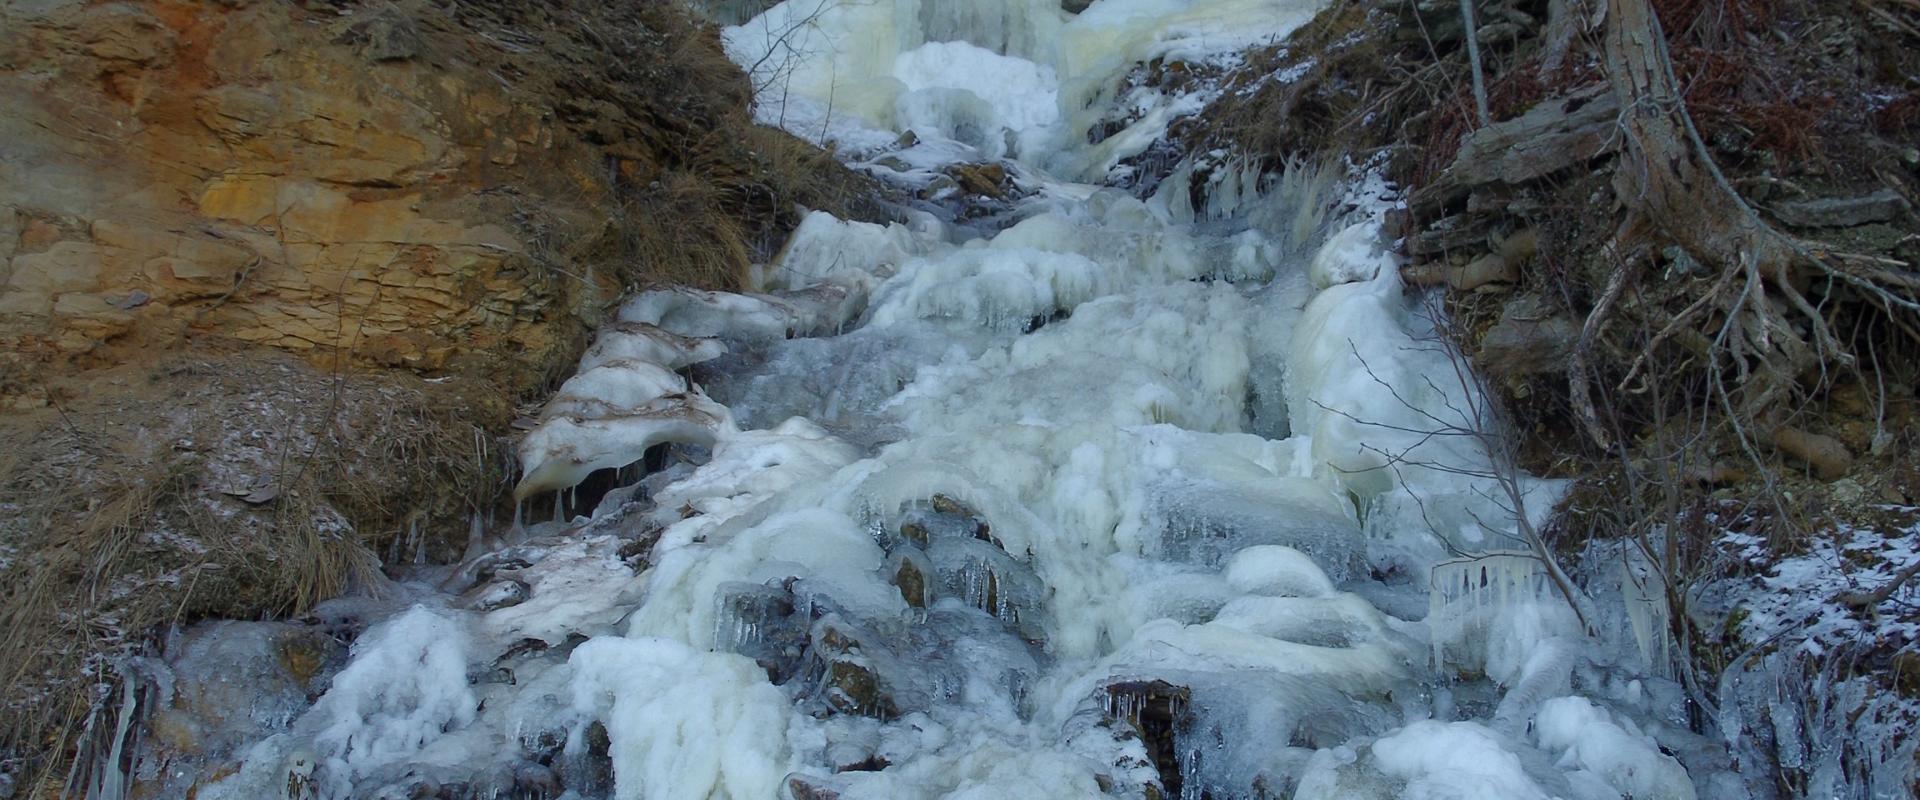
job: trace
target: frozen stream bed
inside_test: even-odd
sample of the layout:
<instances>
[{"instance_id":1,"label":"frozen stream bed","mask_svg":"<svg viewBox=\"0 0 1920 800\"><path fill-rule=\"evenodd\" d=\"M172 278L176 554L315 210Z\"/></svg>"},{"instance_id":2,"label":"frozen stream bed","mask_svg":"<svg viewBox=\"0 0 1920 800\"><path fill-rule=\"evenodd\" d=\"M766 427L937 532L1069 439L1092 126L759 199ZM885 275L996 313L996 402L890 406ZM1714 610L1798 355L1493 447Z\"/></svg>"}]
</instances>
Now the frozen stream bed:
<instances>
[{"instance_id":1,"label":"frozen stream bed","mask_svg":"<svg viewBox=\"0 0 1920 800\"><path fill-rule=\"evenodd\" d=\"M152 672L173 701L152 722L149 749L192 726L202 757L133 759L142 781L204 800L278 798L1504 798L1648 799L1745 796L1685 727L1679 689L1644 666L1658 649L1659 608L1634 592L1594 593L1587 634L1515 537L1515 512L1543 517L1557 487L1516 474L1504 485L1481 437L1432 433L1475 427L1476 388L1439 346L1378 231L1395 194L1363 165L1297 166L1280 175L1183 167L1145 199L1107 185L1115 170L1203 99L1117 92L1127 67L1154 58L1231 60L1240 47L1283 34L1318 10L1310 0L1101 0L1076 17L1045 1L789 3L727 34L737 59L759 71L763 115L904 186L932 187L946 164L1000 162L1019 189L990 226L916 209L889 226L810 215L752 294L659 290L630 297L520 445L529 522L476 532L470 560L418 571L378 596L333 601L310 624L220 623L191 631ZM1131 121L1093 146L1084 133L1102 115ZM311 642L342 630L360 632L344 654ZM271 666L312 664L296 681Z\"/></svg>"}]
</instances>

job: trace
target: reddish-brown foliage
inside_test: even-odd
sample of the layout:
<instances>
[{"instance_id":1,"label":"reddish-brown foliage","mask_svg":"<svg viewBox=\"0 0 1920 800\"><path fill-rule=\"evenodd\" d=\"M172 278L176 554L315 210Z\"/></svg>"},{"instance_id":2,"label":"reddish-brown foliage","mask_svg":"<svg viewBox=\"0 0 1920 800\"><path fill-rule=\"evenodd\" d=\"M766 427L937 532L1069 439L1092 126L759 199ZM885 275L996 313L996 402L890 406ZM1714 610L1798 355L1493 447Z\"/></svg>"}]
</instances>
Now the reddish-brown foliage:
<instances>
[{"instance_id":1,"label":"reddish-brown foliage","mask_svg":"<svg viewBox=\"0 0 1920 800\"><path fill-rule=\"evenodd\" d=\"M1696 41L1720 39L1760 31L1775 23L1778 9L1775 0L1652 0L1652 6L1671 38L1682 38Z\"/></svg>"},{"instance_id":2,"label":"reddish-brown foliage","mask_svg":"<svg viewBox=\"0 0 1920 800\"><path fill-rule=\"evenodd\" d=\"M1875 114L1874 123L1876 130L1885 135L1894 136L1912 136L1920 133L1920 91L1912 91L1895 99L1883 107Z\"/></svg>"}]
</instances>

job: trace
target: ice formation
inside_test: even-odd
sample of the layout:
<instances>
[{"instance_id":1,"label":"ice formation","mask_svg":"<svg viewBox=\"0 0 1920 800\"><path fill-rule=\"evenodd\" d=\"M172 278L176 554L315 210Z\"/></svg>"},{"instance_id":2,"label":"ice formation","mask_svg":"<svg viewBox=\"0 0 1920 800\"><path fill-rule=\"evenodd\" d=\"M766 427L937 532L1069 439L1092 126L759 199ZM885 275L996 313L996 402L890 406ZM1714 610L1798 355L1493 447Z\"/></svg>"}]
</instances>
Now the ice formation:
<instances>
[{"instance_id":1,"label":"ice formation","mask_svg":"<svg viewBox=\"0 0 1920 800\"><path fill-rule=\"evenodd\" d=\"M471 641L461 622L422 608L415 608L369 631L355 644L353 660L334 679L331 688L310 713L325 721L313 742L322 760L329 792L344 794L354 781L384 767L410 760L454 730L473 722L479 701L467 685Z\"/></svg>"},{"instance_id":2,"label":"ice formation","mask_svg":"<svg viewBox=\"0 0 1920 800\"><path fill-rule=\"evenodd\" d=\"M1584 698L1565 696L1544 702L1535 719L1535 734L1541 746L1560 753L1560 763L1592 774L1623 796L1653 800L1694 800L1695 791L1684 769L1673 759L1659 752L1657 744L1634 728L1631 722L1616 723L1610 714Z\"/></svg>"},{"instance_id":3,"label":"ice formation","mask_svg":"<svg viewBox=\"0 0 1920 800\"><path fill-rule=\"evenodd\" d=\"M1441 352L1378 233L1393 194L1365 165L1293 166L1278 180L1242 163L1201 174L1186 164L1144 197L1089 183L1161 133L1175 98L1095 145L1085 138L1129 66L1150 57L1216 59L1307 20L1318 4L1275 0L1103 0L1072 16L1052 0L787 2L726 33L732 55L754 70L764 116L857 160L891 157L910 180L955 162L1003 158L1030 190L994 222L964 225L917 210L888 226L811 213L748 294L663 288L630 297L521 441L521 498L574 488L596 471L617 470L616 489L572 518L477 536L473 560L402 586L403 598L355 611L378 619L311 711L269 724L241 768L202 797L278 797L292 779L328 798L401 796L458 784L474 796L556 798L971 798L1115 796L1363 798L1693 797L1689 776L1664 752L1670 683L1634 677L1598 654L1528 553L1513 552L1514 520L1476 437L1423 435L1432 426L1471 427L1474 387ZM1530 515L1544 512L1555 486L1519 476ZM632 467L663 443L673 448L641 481Z\"/></svg>"},{"instance_id":4,"label":"ice formation","mask_svg":"<svg viewBox=\"0 0 1920 800\"><path fill-rule=\"evenodd\" d=\"M750 68L761 90L761 118L816 142L834 141L852 153L884 148L900 129L959 143L986 158L1016 157L1071 179L1098 179L1122 159L1145 150L1172 120L1174 109L1160 103L1096 145L1086 146L1086 133L1116 99L1117 79L1134 65L1152 60L1230 60L1241 48L1279 37L1311 18L1320 3L1285 0L1102 0L1076 16L1045 0L987 0L968 2L788 0L726 33L726 45L736 61ZM1187 98L1184 112L1197 111L1202 99Z\"/></svg>"},{"instance_id":5,"label":"ice formation","mask_svg":"<svg viewBox=\"0 0 1920 800\"><path fill-rule=\"evenodd\" d=\"M583 719L604 722L615 748L611 755L617 764L615 798L630 800L684 797L775 797L787 766L785 734L788 700L750 660L736 655L695 650L680 642L662 639L602 637L576 648L568 664L574 672L572 707ZM576 749L584 746L578 733L567 746Z\"/></svg>"}]
</instances>

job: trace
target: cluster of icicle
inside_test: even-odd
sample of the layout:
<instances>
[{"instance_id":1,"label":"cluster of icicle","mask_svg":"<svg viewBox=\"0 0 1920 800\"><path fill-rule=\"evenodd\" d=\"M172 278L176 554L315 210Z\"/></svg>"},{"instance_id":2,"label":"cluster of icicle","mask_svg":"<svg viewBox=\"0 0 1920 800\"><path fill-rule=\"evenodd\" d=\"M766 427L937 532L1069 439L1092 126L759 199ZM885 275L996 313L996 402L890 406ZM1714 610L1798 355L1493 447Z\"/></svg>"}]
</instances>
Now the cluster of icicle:
<instances>
[{"instance_id":1,"label":"cluster of icicle","mask_svg":"<svg viewBox=\"0 0 1920 800\"><path fill-rule=\"evenodd\" d=\"M1487 614L1494 610L1510 608L1522 601L1552 602L1554 598L1546 573L1533 554L1521 551L1493 551L1487 553L1440 562L1432 567L1430 582L1430 610L1427 619L1432 635L1433 662L1437 668L1446 664L1445 648L1448 642L1460 642L1469 639L1469 627L1488 625Z\"/></svg>"}]
</instances>

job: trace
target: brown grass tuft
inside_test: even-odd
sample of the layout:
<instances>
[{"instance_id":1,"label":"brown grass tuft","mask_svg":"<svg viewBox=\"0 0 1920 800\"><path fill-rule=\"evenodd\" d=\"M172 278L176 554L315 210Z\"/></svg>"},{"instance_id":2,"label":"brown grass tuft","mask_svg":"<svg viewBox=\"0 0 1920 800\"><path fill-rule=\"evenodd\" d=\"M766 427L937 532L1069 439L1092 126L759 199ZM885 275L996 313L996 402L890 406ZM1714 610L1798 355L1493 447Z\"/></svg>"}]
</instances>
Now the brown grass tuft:
<instances>
[{"instance_id":1,"label":"brown grass tuft","mask_svg":"<svg viewBox=\"0 0 1920 800\"><path fill-rule=\"evenodd\" d=\"M613 227L619 261L628 265L627 282L738 288L745 282L745 271L753 253L747 228L728 206L728 191L706 175L675 169L623 199L620 219Z\"/></svg>"},{"instance_id":2,"label":"brown grass tuft","mask_svg":"<svg viewBox=\"0 0 1920 800\"><path fill-rule=\"evenodd\" d=\"M1237 70L1232 82L1196 125L1177 134L1192 152L1223 145L1276 168L1295 156L1329 150L1336 140L1352 141L1392 129L1400 122L1390 114L1377 115L1371 124L1356 126L1355 121L1369 110L1389 108L1375 91L1396 77L1389 71L1391 47L1381 37L1362 35L1385 24L1370 3L1342 0L1328 6L1284 42L1247 53L1249 67Z\"/></svg>"},{"instance_id":3,"label":"brown grass tuft","mask_svg":"<svg viewBox=\"0 0 1920 800\"><path fill-rule=\"evenodd\" d=\"M440 51L497 72L525 72L512 89L527 105L547 105L586 142L601 146L609 156L604 195L590 198L603 212L597 219L559 218L547 208L518 208L522 227L534 245L535 258L593 295L609 290L670 283L736 290L744 284L752 262L771 257L799 219L797 207L873 216L865 201L874 185L819 148L779 130L756 125L751 116L752 85L743 71L727 58L716 30L678 3L661 0L614 4L564 0L548 5L455 0L457 26L431 20L432 8L417 2L409 7ZM529 52L498 52L470 47L474 30L503 32L538 43ZM550 189L556 193L579 192L562 178ZM611 277L619 286L597 286L594 281Z\"/></svg>"},{"instance_id":4,"label":"brown grass tuft","mask_svg":"<svg viewBox=\"0 0 1920 800\"><path fill-rule=\"evenodd\" d=\"M210 617L255 618L296 614L352 585L378 586L380 563L459 553L472 514L488 511L505 483L484 428L504 418L505 404L486 387L383 376L321 373L287 356L176 357L146 371L123 370L75 388L85 393L50 411L0 418L0 734L0 769L18 776L48 769L73 744L91 707L106 700L120 660L143 651L146 638L170 625Z\"/></svg>"}]
</instances>

